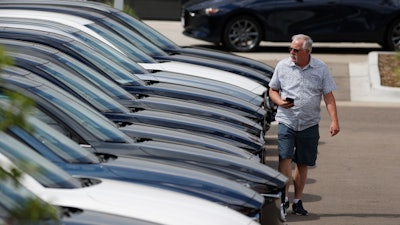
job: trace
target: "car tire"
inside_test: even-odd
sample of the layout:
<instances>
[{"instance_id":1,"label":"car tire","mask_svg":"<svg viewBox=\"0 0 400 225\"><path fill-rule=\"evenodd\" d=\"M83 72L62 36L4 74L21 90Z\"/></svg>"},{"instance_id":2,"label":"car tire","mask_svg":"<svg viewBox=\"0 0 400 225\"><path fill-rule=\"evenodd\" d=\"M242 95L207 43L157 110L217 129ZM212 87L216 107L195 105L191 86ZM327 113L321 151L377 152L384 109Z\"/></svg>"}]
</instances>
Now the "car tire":
<instances>
[{"instance_id":1,"label":"car tire","mask_svg":"<svg viewBox=\"0 0 400 225\"><path fill-rule=\"evenodd\" d=\"M386 42L383 47L387 50L393 51L396 50L400 50L400 19L395 19L388 28L387 31L386 38Z\"/></svg>"},{"instance_id":2,"label":"car tire","mask_svg":"<svg viewBox=\"0 0 400 225\"><path fill-rule=\"evenodd\" d=\"M240 17L235 17L228 21L223 32L222 42L225 47L231 51L238 52L250 52L256 50L259 46L260 42L262 38L262 31L261 27L257 21L253 18L249 16L238 16Z\"/></svg>"},{"instance_id":3,"label":"car tire","mask_svg":"<svg viewBox=\"0 0 400 225\"><path fill-rule=\"evenodd\" d=\"M259 156L261 165L262 164L266 164L266 158L265 158L267 154L267 150L266 146L263 146L260 151Z\"/></svg>"}]
</instances>

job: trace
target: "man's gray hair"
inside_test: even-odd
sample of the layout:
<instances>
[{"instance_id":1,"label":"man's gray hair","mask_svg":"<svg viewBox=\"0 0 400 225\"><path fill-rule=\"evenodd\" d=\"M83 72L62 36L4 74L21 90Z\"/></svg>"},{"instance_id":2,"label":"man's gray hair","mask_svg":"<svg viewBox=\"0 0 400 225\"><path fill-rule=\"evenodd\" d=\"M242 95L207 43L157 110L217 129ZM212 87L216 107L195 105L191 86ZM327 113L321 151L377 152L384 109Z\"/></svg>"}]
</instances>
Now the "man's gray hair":
<instances>
[{"instance_id":1,"label":"man's gray hair","mask_svg":"<svg viewBox=\"0 0 400 225\"><path fill-rule=\"evenodd\" d=\"M305 41L304 42L302 48L304 49L308 49L311 54L313 41L308 35L302 34L296 34L298 35L293 35L292 37L292 41L300 39Z\"/></svg>"}]
</instances>

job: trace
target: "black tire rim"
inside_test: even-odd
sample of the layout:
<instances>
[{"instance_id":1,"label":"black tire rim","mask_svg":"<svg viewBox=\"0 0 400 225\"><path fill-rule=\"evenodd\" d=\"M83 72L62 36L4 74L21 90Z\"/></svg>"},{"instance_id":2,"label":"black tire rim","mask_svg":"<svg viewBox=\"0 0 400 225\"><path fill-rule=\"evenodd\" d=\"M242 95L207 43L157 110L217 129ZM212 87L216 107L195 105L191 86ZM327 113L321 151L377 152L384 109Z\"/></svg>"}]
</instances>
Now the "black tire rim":
<instances>
[{"instance_id":1,"label":"black tire rim","mask_svg":"<svg viewBox=\"0 0 400 225\"><path fill-rule=\"evenodd\" d=\"M400 50L400 22L399 20L396 24L395 23L391 32L391 43L389 43L393 46L389 46L394 50Z\"/></svg>"},{"instance_id":2,"label":"black tire rim","mask_svg":"<svg viewBox=\"0 0 400 225\"><path fill-rule=\"evenodd\" d=\"M228 44L232 47L233 50L240 51L250 51L257 47L260 39L260 35L258 26L253 21L246 19L243 19L233 22L229 28L227 35L227 40Z\"/></svg>"}]
</instances>

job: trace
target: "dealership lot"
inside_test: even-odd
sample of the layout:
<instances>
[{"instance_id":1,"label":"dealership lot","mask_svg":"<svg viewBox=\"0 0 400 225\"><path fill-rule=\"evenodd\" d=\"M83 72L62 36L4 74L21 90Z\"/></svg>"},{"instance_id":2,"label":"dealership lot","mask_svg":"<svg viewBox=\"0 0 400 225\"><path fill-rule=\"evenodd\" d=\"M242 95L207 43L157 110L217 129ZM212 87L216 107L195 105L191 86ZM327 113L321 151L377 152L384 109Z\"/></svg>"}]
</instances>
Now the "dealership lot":
<instances>
[{"instance_id":1,"label":"dealership lot","mask_svg":"<svg viewBox=\"0 0 400 225\"><path fill-rule=\"evenodd\" d=\"M99 6L81 2L44 0L31 5L21 2L1 0L1 43L7 46L6 52L15 62L2 70L2 90L12 90L31 97L36 103L35 117L63 132L59 133L46 125L38 123L37 128L28 133L21 124L7 128L1 139L1 163L10 164L8 158L30 161L43 170L31 171L27 165L17 166L30 177L21 181L26 187L45 200L54 200L53 204L79 208L171 225L201 224L216 225L252 224L275 225L282 215L279 211L281 195L286 179L277 170L276 123L268 130L274 109L265 104L264 93L276 61L288 56L286 43L268 43L259 51L242 58L220 52L186 48L164 41L154 41L162 37L137 20L105 5ZM396 217L397 179L391 172L396 170L398 160L394 146L399 116L395 111L400 105L387 99L380 101L379 96L359 102L354 102L354 86L370 86L369 77L361 65L370 58L366 53L380 49L375 46L354 45L346 46L316 46L313 54L327 62L338 84L337 97L343 133L333 139L328 136L328 118L324 110L321 126L321 145L318 164L310 175L304 201L312 214L308 217L295 217L289 214L287 224L345 224L349 222L380 223L391 224ZM168 29L171 40L180 45L212 46L203 44L181 43L182 29L180 22L147 21L162 33ZM102 163L115 166L110 176L105 173L94 173ZM72 152L69 148L76 150L73 158L66 155ZM161 188L175 191L162 193ZM134 165L129 156L138 160ZM173 175L174 179L166 177L165 173ZM99 199L108 204L96 204ZM72 189L69 196L64 189ZM59 171L53 163L64 169ZM91 198L78 198L82 194ZM395 206L387 210L388 203ZM389 182L395 183L386 187Z\"/></svg>"}]
</instances>

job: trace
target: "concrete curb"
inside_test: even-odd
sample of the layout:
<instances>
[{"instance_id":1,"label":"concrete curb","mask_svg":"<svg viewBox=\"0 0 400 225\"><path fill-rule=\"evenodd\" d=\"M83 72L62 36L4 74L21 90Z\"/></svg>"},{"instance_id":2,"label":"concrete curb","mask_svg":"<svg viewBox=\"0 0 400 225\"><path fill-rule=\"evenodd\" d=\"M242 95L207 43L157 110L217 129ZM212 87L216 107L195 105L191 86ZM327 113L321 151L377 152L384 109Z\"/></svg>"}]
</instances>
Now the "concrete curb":
<instances>
[{"instance_id":1,"label":"concrete curb","mask_svg":"<svg viewBox=\"0 0 400 225\"><path fill-rule=\"evenodd\" d=\"M350 87L351 94L350 92L351 101L358 102L373 102L400 103L400 89L391 87L382 86L380 80L379 70L378 65L378 54L395 54L392 52L370 52L368 55L368 62L354 63L349 63Z\"/></svg>"}]
</instances>

